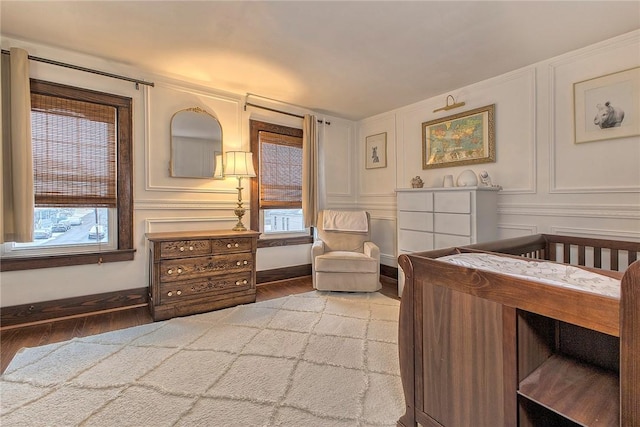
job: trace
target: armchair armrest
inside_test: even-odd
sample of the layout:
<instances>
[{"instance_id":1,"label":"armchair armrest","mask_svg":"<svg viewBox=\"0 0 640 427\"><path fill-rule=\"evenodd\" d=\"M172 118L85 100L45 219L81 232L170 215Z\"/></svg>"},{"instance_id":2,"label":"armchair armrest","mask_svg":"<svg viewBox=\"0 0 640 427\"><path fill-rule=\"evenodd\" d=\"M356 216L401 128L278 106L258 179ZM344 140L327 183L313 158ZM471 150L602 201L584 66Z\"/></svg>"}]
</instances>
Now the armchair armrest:
<instances>
[{"instance_id":1,"label":"armchair armrest","mask_svg":"<svg viewBox=\"0 0 640 427\"><path fill-rule=\"evenodd\" d=\"M324 254L325 250L325 246L323 241L321 240L317 240L312 244L311 251L311 256L312 266L315 265L315 257Z\"/></svg>"},{"instance_id":2,"label":"armchair armrest","mask_svg":"<svg viewBox=\"0 0 640 427\"><path fill-rule=\"evenodd\" d=\"M364 254L372 258L376 259L379 264L380 258L380 250L378 246L374 243L369 241L365 242L364 243Z\"/></svg>"}]
</instances>

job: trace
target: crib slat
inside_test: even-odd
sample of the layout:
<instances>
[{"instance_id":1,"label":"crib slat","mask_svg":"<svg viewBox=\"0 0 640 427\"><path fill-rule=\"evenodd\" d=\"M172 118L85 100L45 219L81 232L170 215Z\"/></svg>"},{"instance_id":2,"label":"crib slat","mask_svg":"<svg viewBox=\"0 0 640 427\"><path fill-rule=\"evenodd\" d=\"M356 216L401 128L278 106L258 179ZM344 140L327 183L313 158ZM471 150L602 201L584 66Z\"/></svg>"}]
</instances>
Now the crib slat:
<instances>
[{"instance_id":1,"label":"crib slat","mask_svg":"<svg viewBox=\"0 0 640 427\"><path fill-rule=\"evenodd\" d=\"M628 264L630 265L637 260L637 252L633 251L628 251Z\"/></svg>"},{"instance_id":2,"label":"crib slat","mask_svg":"<svg viewBox=\"0 0 640 427\"><path fill-rule=\"evenodd\" d=\"M564 244L563 247L564 247L563 254L563 262L569 264L571 264L571 254L570 256L571 246L568 244Z\"/></svg>"},{"instance_id":3,"label":"crib slat","mask_svg":"<svg viewBox=\"0 0 640 427\"><path fill-rule=\"evenodd\" d=\"M578 265L584 266L586 265L585 254L585 246L581 245L578 245Z\"/></svg>"},{"instance_id":4,"label":"crib slat","mask_svg":"<svg viewBox=\"0 0 640 427\"><path fill-rule=\"evenodd\" d=\"M601 262L602 252L602 248L596 247L594 247L594 267L597 268L601 268L602 264Z\"/></svg>"},{"instance_id":5,"label":"crib slat","mask_svg":"<svg viewBox=\"0 0 640 427\"><path fill-rule=\"evenodd\" d=\"M548 255L550 255L546 259L550 261L557 261L557 256L556 252L557 250L556 243L554 242L550 242L548 245Z\"/></svg>"},{"instance_id":6,"label":"crib slat","mask_svg":"<svg viewBox=\"0 0 640 427\"><path fill-rule=\"evenodd\" d=\"M620 252L616 249L611 249L610 252L610 269L614 271L618 271L618 252Z\"/></svg>"}]
</instances>

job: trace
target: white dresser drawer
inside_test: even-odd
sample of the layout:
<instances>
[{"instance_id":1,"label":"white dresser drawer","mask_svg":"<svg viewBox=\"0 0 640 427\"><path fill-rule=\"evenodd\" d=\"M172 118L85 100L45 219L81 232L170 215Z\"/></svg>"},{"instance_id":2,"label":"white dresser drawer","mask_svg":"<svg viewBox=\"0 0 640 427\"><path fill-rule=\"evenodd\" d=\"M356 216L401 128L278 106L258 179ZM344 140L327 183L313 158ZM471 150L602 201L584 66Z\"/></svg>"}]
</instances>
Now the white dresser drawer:
<instances>
[{"instance_id":1,"label":"white dresser drawer","mask_svg":"<svg viewBox=\"0 0 640 427\"><path fill-rule=\"evenodd\" d=\"M397 209L401 211L433 211L433 193L427 192L428 193L422 192L399 192L397 195Z\"/></svg>"},{"instance_id":2,"label":"white dresser drawer","mask_svg":"<svg viewBox=\"0 0 640 427\"><path fill-rule=\"evenodd\" d=\"M455 192L440 192L434 194L434 210L437 212L460 213L471 213L471 193L466 191L457 191Z\"/></svg>"},{"instance_id":3,"label":"white dresser drawer","mask_svg":"<svg viewBox=\"0 0 640 427\"><path fill-rule=\"evenodd\" d=\"M436 233L455 234L453 235L471 236L471 217L467 214L458 214L436 213L434 219L434 230Z\"/></svg>"},{"instance_id":4,"label":"white dresser drawer","mask_svg":"<svg viewBox=\"0 0 640 427\"><path fill-rule=\"evenodd\" d=\"M412 252L432 250L434 248L433 243L433 234L428 232L424 232L408 230L401 230L399 232L398 248L399 252Z\"/></svg>"},{"instance_id":5,"label":"white dresser drawer","mask_svg":"<svg viewBox=\"0 0 640 427\"><path fill-rule=\"evenodd\" d=\"M435 237L435 246L438 248L445 248L452 247L463 246L471 244L471 239L470 237L450 235L444 234L437 234L433 237Z\"/></svg>"},{"instance_id":6,"label":"white dresser drawer","mask_svg":"<svg viewBox=\"0 0 640 427\"><path fill-rule=\"evenodd\" d=\"M422 231L433 231L433 213L428 212L402 211L398 211L398 220L401 228L404 229Z\"/></svg>"}]
</instances>

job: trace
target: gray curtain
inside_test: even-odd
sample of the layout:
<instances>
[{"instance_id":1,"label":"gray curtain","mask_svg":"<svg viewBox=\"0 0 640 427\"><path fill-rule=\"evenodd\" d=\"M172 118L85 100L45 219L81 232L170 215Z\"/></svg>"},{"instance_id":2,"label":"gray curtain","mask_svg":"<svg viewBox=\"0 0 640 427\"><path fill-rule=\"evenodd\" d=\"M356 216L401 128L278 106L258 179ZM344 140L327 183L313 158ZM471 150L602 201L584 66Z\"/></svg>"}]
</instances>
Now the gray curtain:
<instances>
[{"instance_id":1,"label":"gray curtain","mask_svg":"<svg viewBox=\"0 0 640 427\"><path fill-rule=\"evenodd\" d=\"M302 208L305 227L315 226L319 207L320 195L319 184L320 180L319 173L319 149L317 119L315 115L305 115L303 125L303 170L302 193Z\"/></svg>"},{"instance_id":2,"label":"gray curtain","mask_svg":"<svg viewBox=\"0 0 640 427\"><path fill-rule=\"evenodd\" d=\"M31 114L29 68L28 54L24 49L11 48L10 55L2 55L2 163L3 167L2 178L2 232L0 236L3 242L33 242L34 207L33 170L31 134Z\"/></svg>"}]
</instances>

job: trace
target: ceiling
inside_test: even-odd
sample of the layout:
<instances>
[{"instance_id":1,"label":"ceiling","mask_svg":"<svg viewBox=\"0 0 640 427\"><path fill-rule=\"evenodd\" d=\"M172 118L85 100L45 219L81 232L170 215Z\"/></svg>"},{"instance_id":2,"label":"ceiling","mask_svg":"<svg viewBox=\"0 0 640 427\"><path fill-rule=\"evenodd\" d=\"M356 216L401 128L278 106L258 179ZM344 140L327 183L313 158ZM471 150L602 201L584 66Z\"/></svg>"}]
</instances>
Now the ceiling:
<instances>
[{"instance_id":1,"label":"ceiling","mask_svg":"<svg viewBox=\"0 0 640 427\"><path fill-rule=\"evenodd\" d=\"M304 1L286 2L264 1L2 1L0 5L1 35L72 50L127 64L137 68L239 94L253 93L335 116L357 120L435 96L498 75L640 28L640 1L505 1L499 2L411 1Z\"/></svg>"}]
</instances>

